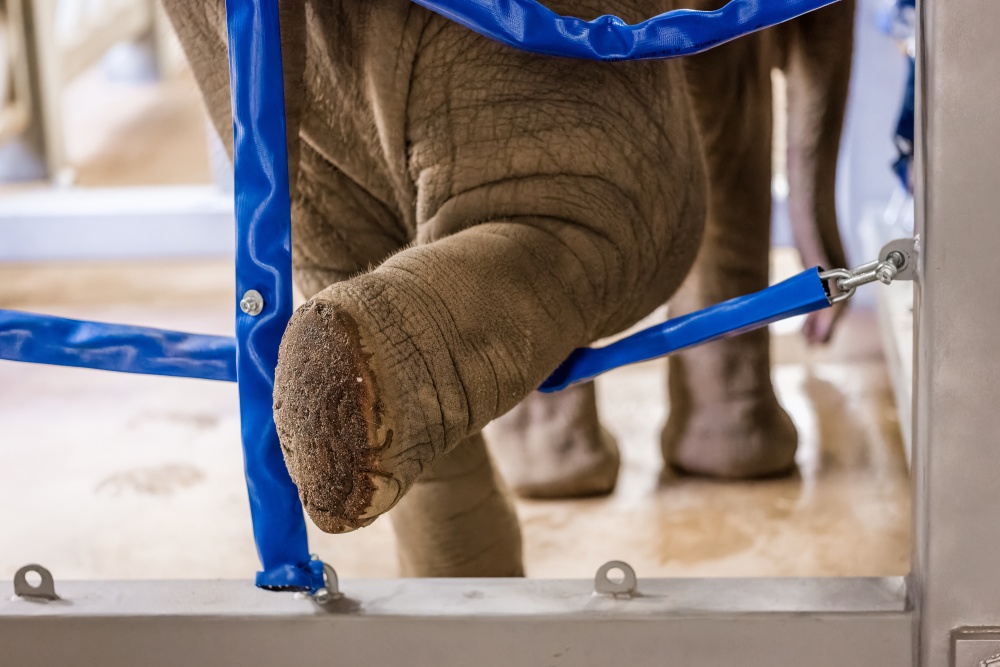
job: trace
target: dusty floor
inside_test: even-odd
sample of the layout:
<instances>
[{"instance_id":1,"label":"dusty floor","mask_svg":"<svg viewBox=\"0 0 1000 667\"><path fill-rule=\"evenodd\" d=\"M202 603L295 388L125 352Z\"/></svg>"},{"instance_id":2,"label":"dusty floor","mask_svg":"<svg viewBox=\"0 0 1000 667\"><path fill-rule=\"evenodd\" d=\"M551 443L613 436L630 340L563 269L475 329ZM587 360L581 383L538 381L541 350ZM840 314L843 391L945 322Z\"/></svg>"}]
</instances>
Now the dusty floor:
<instances>
[{"instance_id":1,"label":"dusty floor","mask_svg":"<svg viewBox=\"0 0 1000 667\"><path fill-rule=\"evenodd\" d=\"M73 167L76 186L117 186L202 183L210 181L208 150L206 144L207 117L201 107L194 77L186 69L173 73L162 82L132 84L108 82L99 68L92 68L76 79L65 89L64 106L74 112L64 115L67 157Z\"/></svg>"},{"instance_id":2,"label":"dusty floor","mask_svg":"<svg viewBox=\"0 0 1000 667\"><path fill-rule=\"evenodd\" d=\"M776 384L802 435L797 477L738 484L677 477L659 489L658 432L666 412L661 362L621 369L600 379L599 394L605 423L622 445L624 463L617 492L611 498L568 502L518 502L530 577L588 577L603 562L615 558L628 560L641 576L889 575L908 571L908 480L889 386L870 313L854 312L831 348L807 351L793 331L776 335ZM25 562L42 562L63 578L124 578L245 577L256 567L242 472L235 387L211 382L134 376L0 362L0 572L12 572ZM120 321L212 333L230 333L232 270L227 261L79 267L0 266L0 306L97 320ZM393 536L387 521L380 519L372 527L344 536L314 535L313 548L347 577L395 576Z\"/></svg>"},{"instance_id":3,"label":"dusty floor","mask_svg":"<svg viewBox=\"0 0 1000 667\"><path fill-rule=\"evenodd\" d=\"M801 434L798 476L751 483L721 483L678 477L659 488L658 433L666 413L663 364L656 362L617 371L599 380L599 396L606 425L618 439L624 455L618 490L607 499L564 502L518 502L530 577L589 577L607 559L626 559L643 576L891 575L908 571L909 533L908 477L873 313L853 312L830 348L807 351L789 323L775 336L775 383ZM42 562L60 578L180 578L249 577L257 568L243 478L235 386L210 382L122 375L0 362L0 576L8 576L26 562ZM89 319L136 323L210 333L231 333L233 279L229 261L63 266L0 265L0 306ZM208 181L203 122L191 79L182 74L164 85L142 88L136 95L94 80L69 92L76 114L69 144L78 184L99 186ZM347 577L383 577L396 575L393 535L386 519L346 536L313 535L312 547Z\"/></svg>"}]
</instances>

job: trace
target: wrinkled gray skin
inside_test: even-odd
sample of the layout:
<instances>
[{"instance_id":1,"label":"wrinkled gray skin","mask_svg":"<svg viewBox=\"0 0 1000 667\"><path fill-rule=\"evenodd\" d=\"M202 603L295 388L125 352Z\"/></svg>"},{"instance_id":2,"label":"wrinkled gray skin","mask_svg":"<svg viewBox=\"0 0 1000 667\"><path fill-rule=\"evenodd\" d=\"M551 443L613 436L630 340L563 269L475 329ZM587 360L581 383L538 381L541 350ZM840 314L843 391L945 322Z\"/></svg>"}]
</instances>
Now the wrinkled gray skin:
<instances>
[{"instance_id":1,"label":"wrinkled gray skin","mask_svg":"<svg viewBox=\"0 0 1000 667\"><path fill-rule=\"evenodd\" d=\"M403 0L281 0L292 194L294 267L297 285L313 298L296 312L285 333L276 377L275 417L289 469L312 521L330 533L365 527L392 507L404 574L423 576L506 576L522 574L520 535L515 514L479 433L486 424L518 405L574 348L623 330L672 297L673 312L689 310L766 285L770 183L770 66L783 66L791 77L791 212L806 262L844 263L833 217L833 169L849 66L850 0L788 26L681 61L606 64L538 57L501 46ZM663 439L668 462L691 472L736 476L779 473L791 467L796 433L771 390L765 331L682 354L671 367L672 414ZM533 398L520 412L563 415L562 443L536 419L512 417L510 451L529 464L511 472L517 488L543 496L607 490L618 464L611 440L600 433L591 388L584 387L551 399ZM165 0L218 130L231 147L223 0ZM551 9L588 18L613 12L631 23L679 6L667 0L551 0ZM813 320L813 337L823 338L830 323Z\"/></svg>"},{"instance_id":2,"label":"wrinkled gray skin","mask_svg":"<svg viewBox=\"0 0 1000 667\"><path fill-rule=\"evenodd\" d=\"M690 92L701 132L710 182L706 232L697 265L670 304L672 317L766 287L768 280L772 127L771 68L781 68L787 80L789 212L797 246L805 266L846 266L836 221L834 196L836 164L851 67L854 1L846 1L767 31L683 60ZM661 441L665 463L677 471L728 478L752 478L780 474L792 470L797 439L795 428L775 398L769 375L769 337L766 329L676 355L670 358L670 413ZM519 495L543 498L594 495L612 491L618 474L618 451L613 439L598 425L593 386L578 386L554 395L533 394L491 426L495 453L505 478ZM803 332L811 343L827 342L842 306L810 315ZM720 3L699 3L694 8L716 8Z\"/></svg>"}]
</instances>

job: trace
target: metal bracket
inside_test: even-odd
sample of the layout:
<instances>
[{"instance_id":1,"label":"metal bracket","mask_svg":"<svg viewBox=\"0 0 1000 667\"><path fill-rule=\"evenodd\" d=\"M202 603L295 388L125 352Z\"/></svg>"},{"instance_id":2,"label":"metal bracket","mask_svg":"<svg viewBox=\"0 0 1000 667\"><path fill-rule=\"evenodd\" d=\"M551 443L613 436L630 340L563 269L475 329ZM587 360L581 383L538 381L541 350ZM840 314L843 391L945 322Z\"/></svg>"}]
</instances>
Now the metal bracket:
<instances>
[{"instance_id":1,"label":"metal bracket","mask_svg":"<svg viewBox=\"0 0 1000 667\"><path fill-rule=\"evenodd\" d=\"M952 632L952 650L951 663L952 667L1000 667L1000 628L994 627L966 627L957 629Z\"/></svg>"},{"instance_id":2,"label":"metal bracket","mask_svg":"<svg viewBox=\"0 0 1000 667\"><path fill-rule=\"evenodd\" d=\"M635 595L637 588L637 579L634 569L623 561L614 560L606 563L599 568L595 576L595 594L602 595L608 595L616 597L631 597ZM622 572L622 579L618 581L612 580L608 575L615 570Z\"/></svg>"},{"instance_id":3,"label":"metal bracket","mask_svg":"<svg viewBox=\"0 0 1000 667\"><path fill-rule=\"evenodd\" d=\"M29 564L19 569L15 575L13 583L15 595L24 599L44 601L52 601L61 599L55 592L53 576L49 570L37 564ZM41 580L37 587L27 581L27 575L32 572L38 574Z\"/></svg>"},{"instance_id":4,"label":"metal bracket","mask_svg":"<svg viewBox=\"0 0 1000 667\"><path fill-rule=\"evenodd\" d=\"M889 257L894 253L899 253L903 260L902 264L896 266L896 273L892 280L912 280L916 278L918 243L918 238L906 238L892 240L881 248L879 255L879 263L889 262Z\"/></svg>"}]
</instances>

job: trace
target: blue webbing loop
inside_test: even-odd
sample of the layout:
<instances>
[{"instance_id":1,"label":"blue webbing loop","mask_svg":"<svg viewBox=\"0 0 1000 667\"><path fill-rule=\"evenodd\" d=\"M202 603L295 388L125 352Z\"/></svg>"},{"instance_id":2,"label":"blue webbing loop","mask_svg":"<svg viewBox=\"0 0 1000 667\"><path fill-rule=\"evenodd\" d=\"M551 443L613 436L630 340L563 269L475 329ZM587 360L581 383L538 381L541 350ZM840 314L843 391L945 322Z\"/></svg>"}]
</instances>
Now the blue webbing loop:
<instances>
[{"instance_id":1,"label":"blue webbing loop","mask_svg":"<svg viewBox=\"0 0 1000 667\"><path fill-rule=\"evenodd\" d=\"M837 0L732 0L717 11L673 10L634 25L627 24L619 17L607 15L589 21L557 14L534 0L412 0L418 4L487 37L516 48L543 55L606 61L615 61L678 57L698 53L753 32L776 25L832 3Z\"/></svg>"},{"instance_id":2,"label":"blue webbing loop","mask_svg":"<svg viewBox=\"0 0 1000 667\"><path fill-rule=\"evenodd\" d=\"M255 540L264 571L257 574L256 585L267 589L317 591L323 584L322 563L310 559L303 513L298 492L286 469L273 418L273 385L280 341L292 313L290 204L278 0L226 0L234 132L235 206L237 229L236 259L237 295L253 289L263 295L264 312L254 317L236 309L237 366L245 465Z\"/></svg>"},{"instance_id":3,"label":"blue webbing loop","mask_svg":"<svg viewBox=\"0 0 1000 667\"><path fill-rule=\"evenodd\" d=\"M735 298L654 326L600 348L580 348L574 351L538 389L543 393L555 392L577 383L588 381L605 372L626 365L659 358L685 348L756 329L776 321L822 309L831 305L824 281L819 277L819 269L814 268L805 271L792 278L752 294Z\"/></svg>"},{"instance_id":4,"label":"blue webbing loop","mask_svg":"<svg viewBox=\"0 0 1000 667\"><path fill-rule=\"evenodd\" d=\"M0 309L0 359L131 373L227 381L236 382L236 340L231 337L191 334L137 326L90 322Z\"/></svg>"}]
</instances>

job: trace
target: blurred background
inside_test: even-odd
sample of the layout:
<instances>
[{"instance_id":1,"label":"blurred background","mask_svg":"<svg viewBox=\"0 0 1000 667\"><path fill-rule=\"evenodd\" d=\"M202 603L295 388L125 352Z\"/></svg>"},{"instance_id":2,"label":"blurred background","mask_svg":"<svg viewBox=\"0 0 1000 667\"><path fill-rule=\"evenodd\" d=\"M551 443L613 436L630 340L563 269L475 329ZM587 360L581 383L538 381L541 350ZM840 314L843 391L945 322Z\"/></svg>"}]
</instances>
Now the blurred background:
<instances>
[{"instance_id":1,"label":"blurred background","mask_svg":"<svg viewBox=\"0 0 1000 667\"><path fill-rule=\"evenodd\" d=\"M153 0L0 0L0 307L78 318L232 335L234 314L232 172L228 159L207 120L192 76L162 11ZM861 289L831 346L807 348L793 320L774 326L775 385L800 431L799 473L791 478L735 484L675 477L660 485L659 431L668 412L663 361L620 370L598 380L602 418L622 448L623 464L617 491L608 498L571 501L519 501L529 577L589 577L605 560L626 559L641 576L818 576L903 574L909 570L909 402L912 300L909 283ZM249 577L257 568L242 472L236 387L203 381L122 375L0 361L0 576L37 561L65 579ZM888 239L912 235L912 202L900 171L899 117L909 74L912 36L904 3L860 0L857 18L854 70L838 183L838 211L850 259L856 265L873 258ZM313 534L313 548L347 577L395 577L393 532L385 519L358 533L335 537ZM775 146L773 280L800 270L787 222L783 146ZM782 80L776 73L776 123L783 123Z\"/></svg>"}]
</instances>

